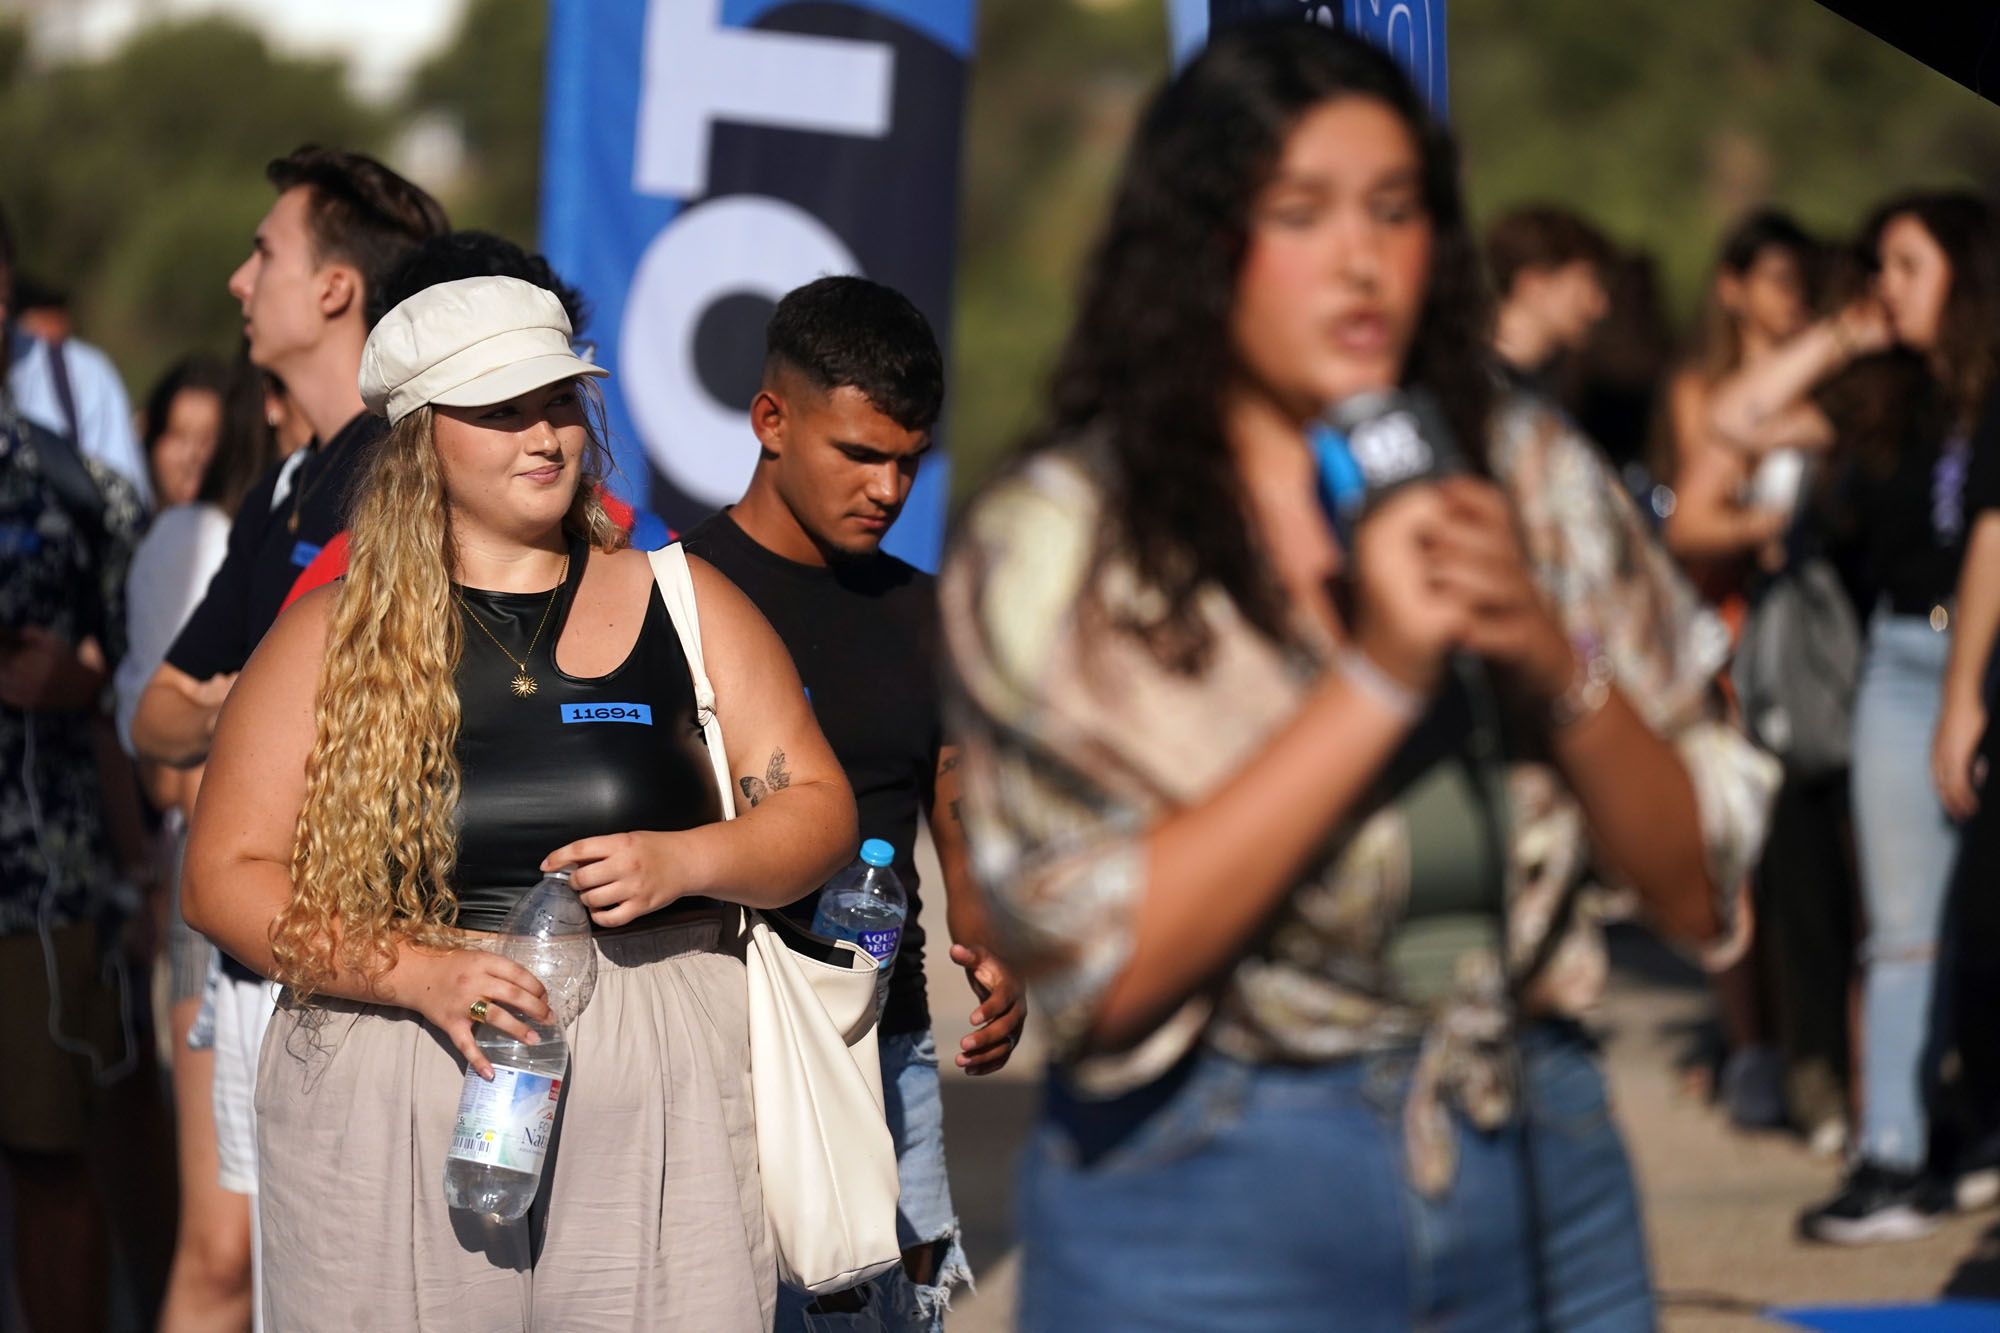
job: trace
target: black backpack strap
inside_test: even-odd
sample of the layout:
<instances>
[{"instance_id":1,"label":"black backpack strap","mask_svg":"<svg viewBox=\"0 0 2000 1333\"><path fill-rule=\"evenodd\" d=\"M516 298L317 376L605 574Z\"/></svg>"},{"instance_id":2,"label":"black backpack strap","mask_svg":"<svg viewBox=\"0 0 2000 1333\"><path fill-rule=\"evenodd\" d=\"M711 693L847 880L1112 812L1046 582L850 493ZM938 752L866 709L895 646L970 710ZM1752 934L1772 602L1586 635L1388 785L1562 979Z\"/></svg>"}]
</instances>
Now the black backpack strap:
<instances>
[{"instance_id":1,"label":"black backpack strap","mask_svg":"<svg viewBox=\"0 0 2000 1333\"><path fill-rule=\"evenodd\" d=\"M46 343L53 386L65 423L63 434L67 440L79 446L81 442L81 430L65 354L66 340L57 340Z\"/></svg>"}]
</instances>

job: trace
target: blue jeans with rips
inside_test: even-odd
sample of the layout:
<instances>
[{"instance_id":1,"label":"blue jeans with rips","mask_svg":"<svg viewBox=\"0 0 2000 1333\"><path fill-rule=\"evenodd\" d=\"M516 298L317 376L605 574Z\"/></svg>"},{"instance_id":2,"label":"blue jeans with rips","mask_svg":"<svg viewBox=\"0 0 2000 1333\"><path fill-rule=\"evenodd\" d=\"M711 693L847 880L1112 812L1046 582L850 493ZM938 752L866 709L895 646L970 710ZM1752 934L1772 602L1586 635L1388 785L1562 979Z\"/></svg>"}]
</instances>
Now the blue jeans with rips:
<instances>
[{"instance_id":1,"label":"blue jeans with rips","mask_svg":"<svg viewBox=\"0 0 2000 1333\"><path fill-rule=\"evenodd\" d=\"M1929 1141L1923 1086L1935 964L1946 894L1958 848L1958 832L1945 814L1931 778L1930 751L1942 698L1942 676L1950 645L1950 633L1934 630L1925 617L1877 614L1871 622L1853 721L1852 803L1866 930L1861 952L1864 972L1862 1080L1863 1101L1858 1150L1862 1159L1908 1171L1924 1165Z\"/></svg>"},{"instance_id":2,"label":"blue jeans with rips","mask_svg":"<svg viewBox=\"0 0 2000 1333\"><path fill-rule=\"evenodd\" d=\"M943 1112L937 1053L933 1034L929 1030L879 1038L886 1115L898 1155L899 1193L897 1226L899 1244L906 1250L943 1240L945 1247L932 1283L918 1286L898 1267L866 1284L862 1310L827 1314L810 1309L811 1298L797 1289L780 1286L775 1328L782 1333L798 1330L832 1333L941 1333L952 1287L973 1281L951 1196L944 1151Z\"/></svg>"},{"instance_id":3,"label":"blue jeans with rips","mask_svg":"<svg viewBox=\"0 0 2000 1333\"><path fill-rule=\"evenodd\" d=\"M1363 1058L1317 1067L1253 1066L1201 1051L1153 1086L1108 1102L1082 1102L1056 1080L1024 1163L1019 1221L1023 1244L1019 1326L1028 1333L1066 1333L1075 1329L1279 1333L1333 1330L1588 1330L1592 1333L1641 1333L1655 1323L1636 1194L1588 1038L1570 1025L1541 1024L1522 1041L1527 1116L1489 1134L1458 1120L1459 1164L1447 1193L1427 1199L1408 1184L1401 1119L1410 1063L1408 1055Z\"/></svg>"}]
</instances>

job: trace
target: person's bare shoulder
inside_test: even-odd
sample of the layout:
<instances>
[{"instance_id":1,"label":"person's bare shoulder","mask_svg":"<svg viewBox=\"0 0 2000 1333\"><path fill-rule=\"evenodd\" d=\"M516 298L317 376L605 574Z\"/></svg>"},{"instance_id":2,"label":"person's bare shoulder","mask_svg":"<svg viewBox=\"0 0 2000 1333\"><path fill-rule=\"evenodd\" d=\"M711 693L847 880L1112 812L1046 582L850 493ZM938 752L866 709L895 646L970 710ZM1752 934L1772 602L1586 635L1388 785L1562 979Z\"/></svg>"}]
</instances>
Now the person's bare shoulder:
<instances>
[{"instance_id":1,"label":"person's bare shoulder","mask_svg":"<svg viewBox=\"0 0 2000 1333\"><path fill-rule=\"evenodd\" d=\"M307 592L282 612L254 651L244 670L271 668L258 667L259 662L267 662L288 672L304 671L308 680L316 682L325 653L332 621L345 581L337 581Z\"/></svg>"}]
</instances>

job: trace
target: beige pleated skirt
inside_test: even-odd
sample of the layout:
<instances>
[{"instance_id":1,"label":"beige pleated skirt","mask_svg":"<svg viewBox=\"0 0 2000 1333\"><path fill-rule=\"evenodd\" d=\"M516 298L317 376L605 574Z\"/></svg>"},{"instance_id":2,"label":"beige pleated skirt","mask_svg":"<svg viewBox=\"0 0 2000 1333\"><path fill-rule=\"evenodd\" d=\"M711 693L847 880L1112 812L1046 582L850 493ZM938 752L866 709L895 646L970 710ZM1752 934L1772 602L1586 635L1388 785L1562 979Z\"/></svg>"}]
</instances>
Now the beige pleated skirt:
<instances>
[{"instance_id":1,"label":"beige pleated skirt","mask_svg":"<svg viewBox=\"0 0 2000 1333\"><path fill-rule=\"evenodd\" d=\"M506 1333L516 1330L750 1330L771 1328L776 1271L763 1213L751 1098L744 970L740 957L717 950L725 921L720 913L639 933L600 938L595 996L568 1035L572 1051L557 1134L535 1206L523 1220L505 1225L446 1207L442 1180L464 1068L445 1036L408 1010L335 1001L310 1009L280 1008L261 1051L257 1098L266 1327L276 1332L340 1330Z\"/></svg>"}]
</instances>

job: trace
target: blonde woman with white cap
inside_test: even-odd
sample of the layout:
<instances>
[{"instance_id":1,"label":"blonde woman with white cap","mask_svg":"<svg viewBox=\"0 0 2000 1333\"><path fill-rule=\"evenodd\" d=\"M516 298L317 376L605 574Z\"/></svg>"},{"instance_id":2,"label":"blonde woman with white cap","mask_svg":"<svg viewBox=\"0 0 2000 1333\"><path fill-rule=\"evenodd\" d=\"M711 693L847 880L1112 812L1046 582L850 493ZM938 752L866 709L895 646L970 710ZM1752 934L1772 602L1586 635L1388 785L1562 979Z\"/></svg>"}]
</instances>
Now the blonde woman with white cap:
<instances>
[{"instance_id":1,"label":"blonde woman with white cap","mask_svg":"<svg viewBox=\"0 0 2000 1333\"><path fill-rule=\"evenodd\" d=\"M520 279L481 277L432 286L393 309L370 336L360 372L363 399L392 423L354 504L350 574L287 611L243 671L218 728L188 852L186 914L201 930L288 990L265 1045L258 1086L267 1316L276 1329L767 1328L776 1281L762 1213L749 1086L745 986L722 901L773 907L801 896L842 864L856 840L853 800L780 642L749 602L709 566L691 560L707 662L735 776L759 779L768 795L724 824L685 659L645 557L622 546L598 499L602 451L588 378L606 372L574 356L556 297ZM533 975L477 945L546 868L567 864L600 932L597 992L573 1029L560 1138L529 1217L505 1226L447 1210L441 1180L464 1067L489 1068L471 1036L475 1014L507 1032L549 1012Z\"/></svg>"}]
</instances>

